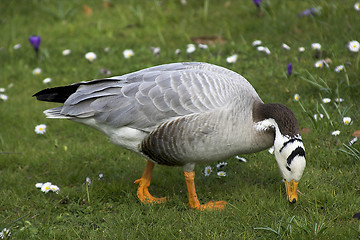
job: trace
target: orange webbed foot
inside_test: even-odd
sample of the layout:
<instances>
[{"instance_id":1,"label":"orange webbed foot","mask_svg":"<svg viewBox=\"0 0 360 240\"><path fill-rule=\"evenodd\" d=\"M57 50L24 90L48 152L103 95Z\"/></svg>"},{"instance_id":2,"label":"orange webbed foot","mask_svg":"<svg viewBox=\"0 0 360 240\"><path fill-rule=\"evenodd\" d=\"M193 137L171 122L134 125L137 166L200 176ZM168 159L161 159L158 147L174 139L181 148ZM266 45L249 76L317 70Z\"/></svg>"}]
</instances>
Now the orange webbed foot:
<instances>
[{"instance_id":1,"label":"orange webbed foot","mask_svg":"<svg viewBox=\"0 0 360 240\"><path fill-rule=\"evenodd\" d=\"M148 190L149 184L150 186L150 181L145 180L147 179L140 178L133 183L138 184L139 184L138 190L137 191L137 195L141 202L146 203L144 204L151 203L161 203L166 202L166 197L160 198L156 198L151 195Z\"/></svg>"}]
</instances>

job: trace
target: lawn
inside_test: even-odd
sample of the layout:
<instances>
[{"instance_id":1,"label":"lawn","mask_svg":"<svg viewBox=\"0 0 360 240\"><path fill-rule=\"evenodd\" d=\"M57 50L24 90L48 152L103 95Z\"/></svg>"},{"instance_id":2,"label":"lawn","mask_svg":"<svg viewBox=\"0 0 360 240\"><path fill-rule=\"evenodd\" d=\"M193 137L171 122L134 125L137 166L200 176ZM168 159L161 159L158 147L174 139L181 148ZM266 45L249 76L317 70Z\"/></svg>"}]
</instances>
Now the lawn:
<instances>
[{"instance_id":1,"label":"lawn","mask_svg":"<svg viewBox=\"0 0 360 240\"><path fill-rule=\"evenodd\" d=\"M3 0L0 4L0 196L0 231L5 228L11 231L9 239L360 239L359 219L352 217L360 211L360 143L353 140L360 127L360 52L350 51L348 43L353 40L360 41L360 12L353 7L356 1L326 0L283 1L263 0L258 8L251 0L212 1L208 0L99 1ZM98 131L70 121L46 119L42 111L58 104L37 101L31 96L41 89L83 81L119 75L161 64L187 61L201 61L220 65L240 73L253 85L264 102L278 102L286 105L297 115L306 151L307 165L299 186L299 202L290 205L286 199L285 188L274 156L267 151L244 156L248 162L241 162L234 157L226 160L225 177L217 176L216 163L208 165L214 170L208 177L204 173L205 165L196 166L196 186L200 201L224 200L229 203L224 211L196 211L188 209L186 186L181 168L155 167L150 192L159 197L166 196L168 200L166 204L146 205L139 202L133 182L141 176L146 163L142 157L113 145ZM51 182L60 188L58 195L54 192L43 193L35 184ZM28 41L31 35L41 36L41 43L37 54ZM38 124L46 124L46 133L37 135L34 130ZM268 47L270 55L253 45L254 40L262 40L261 46ZM87 52L94 52L98 58L90 62L84 57ZM134 55L127 59L123 54L126 49L133 49ZM297 15L310 8L316 8L311 14ZM195 44L196 51L188 53L188 44ZM235 54L238 60L230 63L226 59ZM320 43L321 49L312 49L312 43ZM344 124L344 117L351 117L350 124ZM41 74L32 74L36 67L41 69ZM71 49L70 55L62 55L65 49ZM291 76L287 71L290 62L292 66ZM51 78L51 83L43 83L44 78ZM160 53L154 54L155 47L160 47ZM336 67L341 65L343 69L337 73ZM333 134L339 129L340 135Z\"/></svg>"}]
</instances>

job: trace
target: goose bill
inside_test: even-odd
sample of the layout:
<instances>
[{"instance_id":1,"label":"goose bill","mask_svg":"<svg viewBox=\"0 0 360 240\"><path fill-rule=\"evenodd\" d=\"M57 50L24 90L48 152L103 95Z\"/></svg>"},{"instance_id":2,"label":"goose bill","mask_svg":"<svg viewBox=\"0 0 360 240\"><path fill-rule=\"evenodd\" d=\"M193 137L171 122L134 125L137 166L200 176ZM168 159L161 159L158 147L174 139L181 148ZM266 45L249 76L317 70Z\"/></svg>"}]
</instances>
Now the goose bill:
<instances>
[{"instance_id":1,"label":"goose bill","mask_svg":"<svg viewBox=\"0 0 360 240\"><path fill-rule=\"evenodd\" d=\"M286 190L288 197L289 202L292 203L296 203L297 199L297 188L298 182L296 182L293 180L289 181L291 182L285 181Z\"/></svg>"}]
</instances>

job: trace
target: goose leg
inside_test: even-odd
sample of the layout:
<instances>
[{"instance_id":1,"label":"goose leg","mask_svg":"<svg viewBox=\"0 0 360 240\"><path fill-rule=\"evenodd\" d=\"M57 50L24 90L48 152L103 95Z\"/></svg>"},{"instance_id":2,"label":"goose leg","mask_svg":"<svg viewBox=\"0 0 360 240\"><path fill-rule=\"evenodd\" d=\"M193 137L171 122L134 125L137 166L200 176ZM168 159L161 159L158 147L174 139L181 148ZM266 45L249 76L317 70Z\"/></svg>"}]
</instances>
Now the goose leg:
<instances>
[{"instance_id":1,"label":"goose leg","mask_svg":"<svg viewBox=\"0 0 360 240\"><path fill-rule=\"evenodd\" d=\"M195 172L193 171L189 171L191 172L184 171L184 174L189 196L189 204L190 208L196 209L199 210L213 210L211 209L220 210L224 210L226 205L226 201L211 201L205 204L200 204L196 194L194 179L195 177Z\"/></svg>"},{"instance_id":2,"label":"goose leg","mask_svg":"<svg viewBox=\"0 0 360 240\"><path fill-rule=\"evenodd\" d=\"M141 202L146 203L159 203L164 202L166 201L166 197L160 198L156 198L151 195L148 190L148 188L150 185L152 174L153 169L155 164L151 161L147 161L146 167L141 178L135 181L134 183L139 185L137 192L137 195Z\"/></svg>"}]
</instances>

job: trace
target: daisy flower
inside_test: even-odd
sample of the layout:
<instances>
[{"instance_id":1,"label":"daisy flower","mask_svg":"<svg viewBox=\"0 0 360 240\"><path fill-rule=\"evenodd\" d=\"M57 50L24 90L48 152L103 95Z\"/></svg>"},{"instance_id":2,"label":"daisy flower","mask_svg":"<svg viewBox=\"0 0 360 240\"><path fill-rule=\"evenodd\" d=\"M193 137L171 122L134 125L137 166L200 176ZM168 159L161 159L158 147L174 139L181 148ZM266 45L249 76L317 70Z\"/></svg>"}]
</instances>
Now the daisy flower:
<instances>
[{"instance_id":1,"label":"daisy flower","mask_svg":"<svg viewBox=\"0 0 360 240\"><path fill-rule=\"evenodd\" d=\"M194 44L189 44L188 43L186 52L189 54L195 52L196 48Z\"/></svg>"},{"instance_id":2,"label":"daisy flower","mask_svg":"<svg viewBox=\"0 0 360 240\"><path fill-rule=\"evenodd\" d=\"M229 63L235 63L237 60L238 55L236 54L233 55L228 57L227 56L226 61Z\"/></svg>"},{"instance_id":3,"label":"daisy flower","mask_svg":"<svg viewBox=\"0 0 360 240\"><path fill-rule=\"evenodd\" d=\"M127 49L123 51L123 54L126 59L128 59L133 56L135 55L132 49Z\"/></svg>"},{"instance_id":4,"label":"daisy flower","mask_svg":"<svg viewBox=\"0 0 360 240\"><path fill-rule=\"evenodd\" d=\"M36 183L35 186L36 188L40 188L41 189L43 185L43 183Z\"/></svg>"},{"instance_id":5,"label":"daisy flower","mask_svg":"<svg viewBox=\"0 0 360 240\"><path fill-rule=\"evenodd\" d=\"M206 166L204 172L205 176L209 176L211 174L212 170L211 166Z\"/></svg>"},{"instance_id":6,"label":"daisy flower","mask_svg":"<svg viewBox=\"0 0 360 240\"><path fill-rule=\"evenodd\" d=\"M294 96L294 100L297 101L301 100L300 99L300 98L299 94L295 94Z\"/></svg>"},{"instance_id":7,"label":"daisy flower","mask_svg":"<svg viewBox=\"0 0 360 240\"><path fill-rule=\"evenodd\" d=\"M92 183L91 179L88 177L86 177L86 184L90 186Z\"/></svg>"},{"instance_id":8,"label":"daisy flower","mask_svg":"<svg viewBox=\"0 0 360 240\"><path fill-rule=\"evenodd\" d=\"M336 136L337 136L341 133L340 132L339 130L336 130L332 132L331 135Z\"/></svg>"},{"instance_id":9,"label":"daisy flower","mask_svg":"<svg viewBox=\"0 0 360 240\"><path fill-rule=\"evenodd\" d=\"M45 193L47 193L52 189L50 188L52 184L50 183L52 182L48 182L44 183L41 187L41 191Z\"/></svg>"},{"instance_id":10,"label":"daisy flower","mask_svg":"<svg viewBox=\"0 0 360 240\"><path fill-rule=\"evenodd\" d=\"M4 94L0 94L0 100L4 101L8 100L8 96Z\"/></svg>"},{"instance_id":11,"label":"daisy flower","mask_svg":"<svg viewBox=\"0 0 360 240\"><path fill-rule=\"evenodd\" d=\"M268 55L272 54L271 53L271 52L268 47L265 47L264 52Z\"/></svg>"},{"instance_id":12,"label":"daisy flower","mask_svg":"<svg viewBox=\"0 0 360 240\"><path fill-rule=\"evenodd\" d=\"M252 46L255 46L253 47L258 46L262 44L262 41L260 40L256 40L252 42Z\"/></svg>"},{"instance_id":13,"label":"daisy flower","mask_svg":"<svg viewBox=\"0 0 360 240\"><path fill-rule=\"evenodd\" d=\"M3 93L7 90L5 88L0 88L0 93Z\"/></svg>"},{"instance_id":14,"label":"daisy flower","mask_svg":"<svg viewBox=\"0 0 360 240\"><path fill-rule=\"evenodd\" d=\"M39 124L41 125L37 125L35 128L35 132L38 134L44 134L46 131L46 125L44 124Z\"/></svg>"},{"instance_id":15,"label":"daisy flower","mask_svg":"<svg viewBox=\"0 0 360 240\"><path fill-rule=\"evenodd\" d=\"M47 84L51 82L53 80L50 78L45 78L43 81L44 84Z\"/></svg>"},{"instance_id":16,"label":"daisy flower","mask_svg":"<svg viewBox=\"0 0 360 240\"><path fill-rule=\"evenodd\" d=\"M71 50L70 49L66 49L62 51L62 55L66 56L70 54L71 52Z\"/></svg>"},{"instance_id":17,"label":"daisy flower","mask_svg":"<svg viewBox=\"0 0 360 240\"><path fill-rule=\"evenodd\" d=\"M198 47L201 49L208 49L208 45L204 44L198 44Z\"/></svg>"},{"instance_id":18,"label":"daisy flower","mask_svg":"<svg viewBox=\"0 0 360 240\"><path fill-rule=\"evenodd\" d=\"M234 157L239 160L241 162L246 162L248 161L244 158L239 156Z\"/></svg>"},{"instance_id":19,"label":"daisy flower","mask_svg":"<svg viewBox=\"0 0 360 240\"><path fill-rule=\"evenodd\" d=\"M3 239L9 239L9 238L11 235L11 233L9 229L5 228L0 232L0 238Z\"/></svg>"},{"instance_id":20,"label":"daisy flower","mask_svg":"<svg viewBox=\"0 0 360 240\"><path fill-rule=\"evenodd\" d=\"M225 177L226 176L226 172L224 171L221 171L217 172L217 175L221 177Z\"/></svg>"},{"instance_id":21,"label":"daisy flower","mask_svg":"<svg viewBox=\"0 0 360 240\"><path fill-rule=\"evenodd\" d=\"M60 190L58 186L56 185L50 185L50 190L56 193L57 194L58 194Z\"/></svg>"},{"instance_id":22,"label":"daisy flower","mask_svg":"<svg viewBox=\"0 0 360 240\"><path fill-rule=\"evenodd\" d=\"M357 142L358 138L359 137L357 137L353 138L353 139L349 141L349 146L350 146Z\"/></svg>"},{"instance_id":23,"label":"daisy flower","mask_svg":"<svg viewBox=\"0 0 360 240\"><path fill-rule=\"evenodd\" d=\"M179 55L181 51L180 49L176 49L175 52L176 55Z\"/></svg>"},{"instance_id":24,"label":"daisy flower","mask_svg":"<svg viewBox=\"0 0 360 240\"><path fill-rule=\"evenodd\" d=\"M338 66L333 70L336 72L340 72L344 70L344 65L340 65Z\"/></svg>"},{"instance_id":25,"label":"daisy flower","mask_svg":"<svg viewBox=\"0 0 360 240\"><path fill-rule=\"evenodd\" d=\"M317 119L321 120L324 116L323 114L319 114L318 116L318 114L314 114L314 116L313 116L315 121L319 120Z\"/></svg>"},{"instance_id":26,"label":"daisy flower","mask_svg":"<svg viewBox=\"0 0 360 240\"><path fill-rule=\"evenodd\" d=\"M343 123L346 125L351 125L352 123L352 119L349 117L344 117L343 119Z\"/></svg>"},{"instance_id":27,"label":"daisy flower","mask_svg":"<svg viewBox=\"0 0 360 240\"><path fill-rule=\"evenodd\" d=\"M344 99L342 98L335 98L334 101L338 103L340 103L344 101Z\"/></svg>"},{"instance_id":28,"label":"daisy flower","mask_svg":"<svg viewBox=\"0 0 360 240\"><path fill-rule=\"evenodd\" d=\"M272 146L272 147L268 149L268 151L270 154L274 154L274 146Z\"/></svg>"},{"instance_id":29,"label":"daisy flower","mask_svg":"<svg viewBox=\"0 0 360 240\"><path fill-rule=\"evenodd\" d=\"M324 103L330 103L331 101L331 99L329 98L323 98L322 101Z\"/></svg>"},{"instance_id":30,"label":"daisy flower","mask_svg":"<svg viewBox=\"0 0 360 240\"><path fill-rule=\"evenodd\" d=\"M317 68L324 68L322 67L326 64L325 63L323 59L321 60L319 60L315 62L314 66Z\"/></svg>"},{"instance_id":31,"label":"daisy flower","mask_svg":"<svg viewBox=\"0 0 360 240\"><path fill-rule=\"evenodd\" d=\"M104 52L109 52L110 51L110 47L105 47L104 50Z\"/></svg>"},{"instance_id":32,"label":"daisy flower","mask_svg":"<svg viewBox=\"0 0 360 240\"><path fill-rule=\"evenodd\" d=\"M358 2L354 4L354 8L356 11L360 11L360 2Z\"/></svg>"},{"instance_id":33,"label":"daisy flower","mask_svg":"<svg viewBox=\"0 0 360 240\"><path fill-rule=\"evenodd\" d=\"M17 44L15 45L14 45L13 49L16 50L20 49L22 45L21 44Z\"/></svg>"},{"instance_id":34,"label":"daisy flower","mask_svg":"<svg viewBox=\"0 0 360 240\"><path fill-rule=\"evenodd\" d=\"M217 169L220 169L228 165L228 163L226 162L221 162L216 165Z\"/></svg>"},{"instance_id":35,"label":"daisy flower","mask_svg":"<svg viewBox=\"0 0 360 240\"><path fill-rule=\"evenodd\" d=\"M318 43L312 43L311 46L313 50L320 50L321 49L321 45Z\"/></svg>"},{"instance_id":36,"label":"daisy flower","mask_svg":"<svg viewBox=\"0 0 360 240\"><path fill-rule=\"evenodd\" d=\"M35 68L32 72L33 75L40 75L42 72L41 68Z\"/></svg>"},{"instance_id":37,"label":"daisy flower","mask_svg":"<svg viewBox=\"0 0 360 240\"><path fill-rule=\"evenodd\" d=\"M103 177L103 173L99 173L98 181L99 179L100 181Z\"/></svg>"},{"instance_id":38,"label":"daisy flower","mask_svg":"<svg viewBox=\"0 0 360 240\"><path fill-rule=\"evenodd\" d=\"M91 62L95 60L97 57L95 53L93 52L89 52L85 54L85 58L89 61Z\"/></svg>"},{"instance_id":39,"label":"daisy flower","mask_svg":"<svg viewBox=\"0 0 360 240\"><path fill-rule=\"evenodd\" d=\"M151 47L152 53L155 55L159 55L160 53L160 49L161 51L160 47Z\"/></svg>"},{"instance_id":40,"label":"daisy flower","mask_svg":"<svg viewBox=\"0 0 360 240\"><path fill-rule=\"evenodd\" d=\"M348 49L352 52L359 52L360 47L360 43L358 41L354 40L352 42L351 40L348 44Z\"/></svg>"},{"instance_id":41,"label":"daisy flower","mask_svg":"<svg viewBox=\"0 0 360 240\"><path fill-rule=\"evenodd\" d=\"M299 47L298 50L300 52L304 52L305 50L305 48L303 47Z\"/></svg>"},{"instance_id":42,"label":"daisy flower","mask_svg":"<svg viewBox=\"0 0 360 240\"><path fill-rule=\"evenodd\" d=\"M290 50L291 49L290 46L284 43L282 44L282 48L286 50Z\"/></svg>"}]
</instances>

